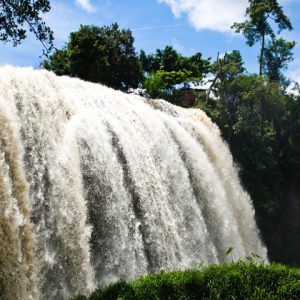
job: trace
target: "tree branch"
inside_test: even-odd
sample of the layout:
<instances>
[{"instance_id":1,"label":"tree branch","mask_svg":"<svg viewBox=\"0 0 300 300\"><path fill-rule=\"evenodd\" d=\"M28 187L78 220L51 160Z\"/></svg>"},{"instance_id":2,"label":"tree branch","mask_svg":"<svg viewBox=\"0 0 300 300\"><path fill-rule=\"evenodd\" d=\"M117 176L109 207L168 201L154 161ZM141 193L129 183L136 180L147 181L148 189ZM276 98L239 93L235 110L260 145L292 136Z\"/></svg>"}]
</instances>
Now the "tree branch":
<instances>
[{"instance_id":1,"label":"tree branch","mask_svg":"<svg viewBox=\"0 0 300 300\"><path fill-rule=\"evenodd\" d=\"M222 62L222 60L221 59L220 66L220 67L218 71L217 71L215 76L208 90L206 97L206 104L208 104L211 92L219 77L223 71L224 64L222 63L225 61L226 55L227 57L227 53L226 51L223 59L224 61ZM218 52L216 64L218 64L220 60L219 57L219 52Z\"/></svg>"},{"instance_id":2,"label":"tree branch","mask_svg":"<svg viewBox=\"0 0 300 300\"><path fill-rule=\"evenodd\" d=\"M6 0L1 0L3 1L5 5L9 6L15 10L19 16L22 16L26 22L29 26L31 30L29 31L32 31L36 37L40 42L46 51L46 54L49 53L52 47L52 45L48 48L44 42L43 39L41 39L39 35L31 21L25 16L27 15L21 15L18 6L17 6L10 2ZM51 41L50 42L51 44Z\"/></svg>"}]
</instances>

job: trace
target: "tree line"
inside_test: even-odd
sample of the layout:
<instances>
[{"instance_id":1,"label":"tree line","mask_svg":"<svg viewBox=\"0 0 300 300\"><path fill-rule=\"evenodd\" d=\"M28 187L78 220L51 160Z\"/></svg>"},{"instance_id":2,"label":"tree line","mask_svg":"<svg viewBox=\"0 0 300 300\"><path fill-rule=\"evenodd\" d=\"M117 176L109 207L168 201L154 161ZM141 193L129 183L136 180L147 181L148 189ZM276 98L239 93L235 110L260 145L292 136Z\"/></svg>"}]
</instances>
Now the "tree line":
<instances>
[{"instance_id":1,"label":"tree line","mask_svg":"<svg viewBox=\"0 0 300 300\"><path fill-rule=\"evenodd\" d=\"M180 106L201 108L217 123L239 167L242 183L250 194L256 210L257 220L268 248L271 260L300 264L300 210L295 210L299 220L289 224L287 228L280 227L287 206L285 196L282 192L292 179L299 183L300 175L300 97L286 93L290 81L284 72L293 58L293 49L296 42L284 40L280 35L283 30L292 30L292 24L276 0L249 0L249 5L246 10L246 22L234 23L232 27L235 31L243 34L247 44L251 47L258 43L260 47L258 58L258 74L249 74L246 69L240 52L236 50L218 56L213 62L211 58L204 58L200 52L190 56L183 55L170 46L148 54L141 50L139 54L135 51L133 33L128 29L120 29L117 23L102 27L81 25L78 31L70 33L68 43L61 49L55 49L42 63L43 67L54 72L58 75L67 75L102 84L127 92L137 89L146 97L163 99ZM39 13L50 11L50 2L45 0L33 1L16 1L0 0L0 41L10 41L16 46L27 35L23 26L27 21L29 28L43 44L47 51L53 48L53 33L39 17ZM202 85L203 80L209 83L205 90Z\"/></svg>"}]
</instances>

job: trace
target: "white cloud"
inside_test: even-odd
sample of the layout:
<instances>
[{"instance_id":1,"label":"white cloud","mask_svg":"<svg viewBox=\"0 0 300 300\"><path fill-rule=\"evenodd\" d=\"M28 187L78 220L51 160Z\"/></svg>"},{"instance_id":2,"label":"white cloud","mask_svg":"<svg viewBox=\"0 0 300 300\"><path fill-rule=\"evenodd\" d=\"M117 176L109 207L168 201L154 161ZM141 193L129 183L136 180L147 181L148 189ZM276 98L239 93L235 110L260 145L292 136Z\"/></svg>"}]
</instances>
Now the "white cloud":
<instances>
[{"instance_id":1,"label":"white cloud","mask_svg":"<svg viewBox=\"0 0 300 300\"><path fill-rule=\"evenodd\" d=\"M179 17L183 14L186 14L190 23L198 30L208 29L221 32L230 32L232 31L230 27L232 26L234 22L241 22L244 18L245 10L248 4L248 0L157 0L161 3L165 3L169 5L175 17Z\"/></svg>"},{"instance_id":2,"label":"white cloud","mask_svg":"<svg viewBox=\"0 0 300 300\"><path fill-rule=\"evenodd\" d=\"M95 10L94 6L92 5L90 0L77 0L74 2L78 5L84 10L88 12L94 12Z\"/></svg>"},{"instance_id":3,"label":"white cloud","mask_svg":"<svg viewBox=\"0 0 300 300\"><path fill-rule=\"evenodd\" d=\"M200 30L207 29L222 32L232 32L231 26L232 26L234 22L240 22L244 20L245 11L248 4L248 0L158 0L159 3L164 3L170 6L171 10L175 17L180 17L183 15L187 15L188 19L191 24L195 29ZM288 3L295 2L295 0L279 0L279 3L283 5Z\"/></svg>"}]
</instances>

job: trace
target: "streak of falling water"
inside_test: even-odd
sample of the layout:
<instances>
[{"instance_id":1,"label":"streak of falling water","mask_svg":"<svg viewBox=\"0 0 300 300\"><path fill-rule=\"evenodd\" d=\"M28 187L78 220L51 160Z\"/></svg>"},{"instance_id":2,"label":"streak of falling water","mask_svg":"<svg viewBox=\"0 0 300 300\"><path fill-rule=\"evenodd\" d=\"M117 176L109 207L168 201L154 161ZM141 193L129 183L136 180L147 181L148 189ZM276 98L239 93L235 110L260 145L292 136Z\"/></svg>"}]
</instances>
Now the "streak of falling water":
<instances>
[{"instance_id":1,"label":"streak of falling water","mask_svg":"<svg viewBox=\"0 0 300 300\"><path fill-rule=\"evenodd\" d=\"M65 298L78 294L88 294L98 285L104 285L119 279L130 279L148 273L194 267L201 261L216 263L226 261L225 250L231 246L235 248L234 258L244 257L253 251L266 258L266 250L261 241L254 219L254 211L249 196L242 188L228 148L222 140L218 129L203 112L196 110L184 110L162 101L153 101L115 91L102 86L66 77L57 77L50 72L2 67L0 71L0 274L0 299L48 299Z\"/></svg>"}]
</instances>

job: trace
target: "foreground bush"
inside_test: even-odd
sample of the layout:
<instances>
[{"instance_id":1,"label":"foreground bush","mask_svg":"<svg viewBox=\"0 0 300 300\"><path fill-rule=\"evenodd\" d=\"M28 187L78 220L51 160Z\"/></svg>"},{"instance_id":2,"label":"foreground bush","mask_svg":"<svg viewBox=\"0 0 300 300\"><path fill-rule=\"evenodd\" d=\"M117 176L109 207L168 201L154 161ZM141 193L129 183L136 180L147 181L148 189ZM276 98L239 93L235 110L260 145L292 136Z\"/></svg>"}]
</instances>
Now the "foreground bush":
<instances>
[{"instance_id":1,"label":"foreground bush","mask_svg":"<svg viewBox=\"0 0 300 300\"><path fill-rule=\"evenodd\" d=\"M152 275L147 275L135 281L131 282L120 281L105 288L96 290L89 298L80 296L74 299L79 300L87 299L94 300L128 300L135 299L139 300L178 299L182 300L195 299L281 299L300 299L300 269L293 269L279 264L265 265L258 265L251 263L238 262L224 265L216 265L210 266L202 270L190 270L156 274Z\"/></svg>"}]
</instances>

